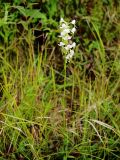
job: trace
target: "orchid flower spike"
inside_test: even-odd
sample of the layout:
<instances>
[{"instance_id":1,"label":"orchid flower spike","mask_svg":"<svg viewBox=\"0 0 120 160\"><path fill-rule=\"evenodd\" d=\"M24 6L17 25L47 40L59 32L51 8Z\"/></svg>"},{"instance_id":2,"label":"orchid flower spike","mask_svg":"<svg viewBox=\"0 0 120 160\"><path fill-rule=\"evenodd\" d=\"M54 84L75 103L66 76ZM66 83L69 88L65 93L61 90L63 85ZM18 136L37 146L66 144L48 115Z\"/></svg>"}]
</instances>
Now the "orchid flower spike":
<instances>
[{"instance_id":1,"label":"orchid flower spike","mask_svg":"<svg viewBox=\"0 0 120 160\"><path fill-rule=\"evenodd\" d=\"M75 52L74 53L75 46L76 48L76 43L72 41L72 39L74 35L74 34L76 31L75 25L76 21L74 20L73 19L70 23L66 22L62 17L60 20L60 29L59 27L60 31L60 36L59 36L61 39L60 43L58 44L62 49L63 54L65 58L66 62L69 62L72 58Z\"/></svg>"}]
</instances>

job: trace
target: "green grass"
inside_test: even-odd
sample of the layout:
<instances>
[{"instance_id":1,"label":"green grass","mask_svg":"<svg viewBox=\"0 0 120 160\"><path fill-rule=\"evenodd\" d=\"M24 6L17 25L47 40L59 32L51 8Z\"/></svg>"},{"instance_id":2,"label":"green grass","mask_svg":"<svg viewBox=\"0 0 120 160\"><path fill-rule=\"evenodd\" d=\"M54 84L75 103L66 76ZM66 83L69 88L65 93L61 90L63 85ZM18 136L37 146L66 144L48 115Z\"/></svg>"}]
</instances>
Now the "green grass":
<instances>
[{"instance_id":1,"label":"green grass","mask_svg":"<svg viewBox=\"0 0 120 160\"><path fill-rule=\"evenodd\" d=\"M16 0L8 2L4 1L0 1L0 92L0 160L45 160L89 160L93 159L100 160L120 160L120 15L120 2L113 0L92 1L86 0L81 1L77 0L73 1L69 0L60 1L54 0L38 2L37 0L21 1ZM64 17L68 21L76 19L77 31L74 40L77 44L74 57L71 62L65 65L61 51L58 45L59 41L59 21L60 17Z\"/></svg>"}]
</instances>

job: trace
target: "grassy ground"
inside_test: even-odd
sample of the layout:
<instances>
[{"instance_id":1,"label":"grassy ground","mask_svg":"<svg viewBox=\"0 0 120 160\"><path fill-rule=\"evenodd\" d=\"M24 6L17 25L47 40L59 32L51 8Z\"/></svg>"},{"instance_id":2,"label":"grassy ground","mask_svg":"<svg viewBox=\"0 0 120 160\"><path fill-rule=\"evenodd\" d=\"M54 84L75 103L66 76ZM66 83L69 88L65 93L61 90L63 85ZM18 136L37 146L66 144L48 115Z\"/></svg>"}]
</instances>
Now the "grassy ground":
<instances>
[{"instance_id":1,"label":"grassy ground","mask_svg":"<svg viewBox=\"0 0 120 160\"><path fill-rule=\"evenodd\" d=\"M1 0L0 5L0 95L0 160L77 160L120 160L120 4L119 0L55 0L44 0L39 1L35 0L5 0ZM74 57L71 62L65 65L61 50L58 45L59 41L59 22L61 16L67 21L76 20L76 32L73 40L77 43Z\"/></svg>"}]
</instances>

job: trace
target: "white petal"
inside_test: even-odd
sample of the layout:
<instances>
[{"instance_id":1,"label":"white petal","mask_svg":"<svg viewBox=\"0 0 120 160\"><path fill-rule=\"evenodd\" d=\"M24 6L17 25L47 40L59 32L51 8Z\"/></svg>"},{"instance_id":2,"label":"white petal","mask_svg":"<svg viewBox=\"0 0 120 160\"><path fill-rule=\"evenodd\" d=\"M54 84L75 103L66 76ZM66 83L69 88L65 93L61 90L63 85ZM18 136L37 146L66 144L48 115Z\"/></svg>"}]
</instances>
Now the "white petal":
<instances>
[{"instance_id":1,"label":"white petal","mask_svg":"<svg viewBox=\"0 0 120 160\"><path fill-rule=\"evenodd\" d=\"M66 45L62 42L59 42L61 43L57 45L61 46L63 46Z\"/></svg>"},{"instance_id":2,"label":"white petal","mask_svg":"<svg viewBox=\"0 0 120 160\"><path fill-rule=\"evenodd\" d=\"M60 36L62 37L65 36L66 33L65 32L61 32Z\"/></svg>"},{"instance_id":3,"label":"white petal","mask_svg":"<svg viewBox=\"0 0 120 160\"><path fill-rule=\"evenodd\" d=\"M71 23L74 25L76 21L74 20L73 19Z\"/></svg>"},{"instance_id":4,"label":"white petal","mask_svg":"<svg viewBox=\"0 0 120 160\"><path fill-rule=\"evenodd\" d=\"M65 40L70 40L71 38L71 36L65 35L64 36L60 36Z\"/></svg>"},{"instance_id":5,"label":"white petal","mask_svg":"<svg viewBox=\"0 0 120 160\"><path fill-rule=\"evenodd\" d=\"M64 22L64 19L62 18L61 17L60 22Z\"/></svg>"},{"instance_id":6,"label":"white petal","mask_svg":"<svg viewBox=\"0 0 120 160\"><path fill-rule=\"evenodd\" d=\"M70 33L70 29L65 29L61 32L61 36L65 36L66 34ZM70 37L70 36L69 35L69 37Z\"/></svg>"},{"instance_id":7,"label":"white petal","mask_svg":"<svg viewBox=\"0 0 120 160\"><path fill-rule=\"evenodd\" d=\"M68 52L69 49L67 45L65 48Z\"/></svg>"},{"instance_id":8,"label":"white petal","mask_svg":"<svg viewBox=\"0 0 120 160\"><path fill-rule=\"evenodd\" d=\"M64 22L60 28L65 29L69 28Z\"/></svg>"},{"instance_id":9,"label":"white petal","mask_svg":"<svg viewBox=\"0 0 120 160\"><path fill-rule=\"evenodd\" d=\"M74 50L70 50L70 52L71 58L74 54Z\"/></svg>"},{"instance_id":10,"label":"white petal","mask_svg":"<svg viewBox=\"0 0 120 160\"><path fill-rule=\"evenodd\" d=\"M70 36L68 36L68 40L69 40L73 37Z\"/></svg>"},{"instance_id":11,"label":"white petal","mask_svg":"<svg viewBox=\"0 0 120 160\"><path fill-rule=\"evenodd\" d=\"M73 42L72 47L75 48L76 44L77 43Z\"/></svg>"},{"instance_id":12,"label":"white petal","mask_svg":"<svg viewBox=\"0 0 120 160\"><path fill-rule=\"evenodd\" d=\"M74 50L70 50L70 53L68 55L67 53L66 60L70 61L69 60L73 57L74 53Z\"/></svg>"},{"instance_id":13,"label":"white petal","mask_svg":"<svg viewBox=\"0 0 120 160\"><path fill-rule=\"evenodd\" d=\"M71 32L74 34L76 30L75 26L74 28L72 28Z\"/></svg>"},{"instance_id":14,"label":"white petal","mask_svg":"<svg viewBox=\"0 0 120 160\"><path fill-rule=\"evenodd\" d=\"M64 32L66 33L70 33L70 29L65 29Z\"/></svg>"},{"instance_id":15,"label":"white petal","mask_svg":"<svg viewBox=\"0 0 120 160\"><path fill-rule=\"evenodd\" d=\"M73 47L69 44L64 48L67 50L71 49Z\"/></svg>"},{"instance_id":16,"label":"white petal","mask_svg":"<svg viewBox=\"0 0 120 160\"><path fill-rule=\"evenodd\" d=\"M71 50L72 47L73 46L69 44L68 46Z\"/></svg>"},{"instance_id":17,"label":"white petal","mask_svg":"<svg viewBox=\"0 0 120 160\"><path fill-rule=\"evenodd\" d=\"M62 23L62 26L61 24L60 28L62 31L66 29L69 29L70 31L69 26L67 23Z\"/></svg>"}]
</instances>

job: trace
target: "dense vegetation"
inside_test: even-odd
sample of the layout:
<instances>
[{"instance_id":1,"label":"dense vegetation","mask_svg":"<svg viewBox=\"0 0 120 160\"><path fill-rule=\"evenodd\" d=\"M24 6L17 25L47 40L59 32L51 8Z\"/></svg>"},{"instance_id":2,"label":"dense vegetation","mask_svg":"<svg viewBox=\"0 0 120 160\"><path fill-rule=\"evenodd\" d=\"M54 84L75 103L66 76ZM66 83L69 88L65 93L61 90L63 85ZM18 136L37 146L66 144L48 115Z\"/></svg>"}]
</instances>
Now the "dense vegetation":
<instances>
[{"instance_id":1,"label":"dense vegetation","mask_svg":"<svg viewBox=\"0 0 120 160\"><path fill-rule=\"evenodd\" d=\"M0 3L0 160L63 160L89 160L93 159L98 160L120 160L120 1L118 0L1 0ZM76 31L74 37L74 41L76 42L75 55L69 63L65 63L61 48L58 44L60 42L59 35L59 23L61 16L68 22L76 19Z\"/></svg>"}]
</instances>

